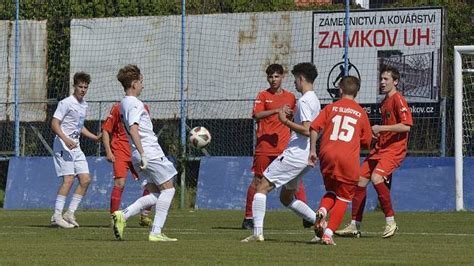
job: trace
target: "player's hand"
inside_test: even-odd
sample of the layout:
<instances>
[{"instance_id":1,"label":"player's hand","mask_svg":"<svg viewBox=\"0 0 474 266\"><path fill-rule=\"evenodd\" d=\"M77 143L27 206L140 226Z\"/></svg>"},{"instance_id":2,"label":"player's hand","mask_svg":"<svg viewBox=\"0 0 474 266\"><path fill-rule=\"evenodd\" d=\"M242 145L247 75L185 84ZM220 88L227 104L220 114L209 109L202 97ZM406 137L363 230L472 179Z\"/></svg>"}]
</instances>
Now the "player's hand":
<instances>
[{"instance_id":1,"label":"player's hand","mask_svg":"<svg viewBox=\"0 0 474 266\"><path fill-rule=\"evenodd\" d=\"M308 166L313 167L315 167L317 160L318 159L316 153L314 152L310 152L308 159Z\"/></svg>"},{"instance_id":2,"label":"player's hand","mask_svg":"<svg viewBox=\"0 0 474 266\"><path fill-rule=\"evenodd\" d=\"M73 149L77 147L77 143L73 140L69 138L66 138L64 141L64 143L68 149L72 150Z\"/></svg>"},{"instance_id":3,"label":"player's hand","mask_svg":"<svg viewBox=\"0 0 474 266\"><path fill-rule=\"evenodd\" d=\"M112 154L107 154L106 158L107 160L108 161L113 163L114 161L115 163L115 158L113 154L111 153Z\"/></svg>"},{"instance_id":4,"label":"player's hand","mask_svg":"<svg viewBox=\"0 0 474 266\"><path fill-rule=\"evenodd\" d=\"M102 139L102 133L98 133L100 134L96 135L96 138L93 140L96 142L100 142Z\"/></svg>"},{"instance_id":5,"label":"player's hand","mask_svg":"<svg viewBox=\"0 0 474 266\"><path fill-rule=\"evenodd\" d=\"M148 160L146 156L144 155L146 154L141 154L141 157L140 166L139 166L141 170L143 170L147 169L148 164Z\"/></svg>"},{"instance_id":6,"label":"player's hand","mask_svg":"<svg viewBox=\"0 0 474 266\"><path fill-rule=\"evenodd\" d=\"M378 137L381 131L381 126L379 125L373 125L372 128L372 132L374 136Z\"/></svg>"}]
</instances>

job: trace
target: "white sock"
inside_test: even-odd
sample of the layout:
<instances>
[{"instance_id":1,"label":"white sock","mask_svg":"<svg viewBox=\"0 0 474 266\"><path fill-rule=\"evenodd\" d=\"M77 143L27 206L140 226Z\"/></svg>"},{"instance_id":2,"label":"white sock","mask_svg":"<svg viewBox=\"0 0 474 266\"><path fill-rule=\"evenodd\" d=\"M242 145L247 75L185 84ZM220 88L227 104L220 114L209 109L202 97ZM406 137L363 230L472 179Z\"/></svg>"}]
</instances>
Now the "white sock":
<instances>
[{"instance_id":1,"label":"white sock","mask_svg":"<svg viewBox=\"0 0 474 266\"><path fill-rule=\"evenodd\" d=\"M314 223L315 223L316 217L316 213L305 203L299 200L295 199L287 206L290 210L291 210L296 214L307 221Z\"/></svg>"},{"instance_id":2,"label":"white sock","mask_svg":"<svg viewBox=\"0 0 474 266\"><path fill-rule=\"evenodd\" d=\"M384 218L386 219L386 223L391 223L395 222L394 217L395 216L392 216Z\"/></svg>"},{"instance_id":3,"label":"white sock","mask_svg":"<svg viewBox=\"0 0 474 266\"><path fill-rule=\"evenodd\" d=\"M58 195L57 195L55 203L54 215L62 215L62 214L66 200L66 196Z\"/></svg>"},{"instance_id":4,"label":"white sock","mask_svg":"<svg viewBox=\"0 0 474 266\"><path fill-rule=\"evenodd\" d=\"M254 196L252 204L252 208L254 225L254 234L255 236L259 235L263 235L263 226L266 209L266 200L267 196L265 194L261 193L256 193Z\"/></svg>"},{"instance_id":5,"label":"white sock","mask_svg":"<svg viewBox=\"0 0 474 266\"><path fill-rule=\"evenodd\" d=\"M71 201L69 205L68 212L74 213L77 209L83 197L82 195L77 194L73 194Z\"/></svg>"},{"instance_id":6,"label":"white sock","mask_svg":"<svg viewBox=\"0 0 474 266\"><path fill-rule=\"evenodd\" d=\"M128 218L138 214L141 210L149 207L155 204L156 204L157 201L160 194L158 193L151 193L149 194L141 197L125 209L123 211L124 215L124 219L127 220Z\"/></svg>"},{"instance_id":7,"label":"white sock","mask_svg":"<svg viewBox=\"0 0 474 266\"><path fill-rule=\"evenodd\" d=\"M151 233L152 235L156 235L160 234L163 227L165 223L169 209L175 193L175 188L172 188L168 189L162 190L158 199L155 206L155 215L154 219Z\"/></svg>"},{"instance_id":8,"label":"white sock","mask_svg":"<svg viewBox=\"0 0 474 266\"><path fill-rule=\"evenodd\" d=\"M334 236L333 235L333 231L331 229L327 228L326 228L324 232L324 235L326 235L330 237Z\"/></svg>"}]
</instances>

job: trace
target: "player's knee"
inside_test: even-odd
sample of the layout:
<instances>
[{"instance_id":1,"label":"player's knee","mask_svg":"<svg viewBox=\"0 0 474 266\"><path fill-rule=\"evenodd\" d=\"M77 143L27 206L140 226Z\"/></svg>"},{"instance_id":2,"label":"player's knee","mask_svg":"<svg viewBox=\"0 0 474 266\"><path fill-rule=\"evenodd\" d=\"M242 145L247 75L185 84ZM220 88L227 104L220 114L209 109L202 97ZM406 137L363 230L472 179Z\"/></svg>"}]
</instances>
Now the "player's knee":
<instances>
[{"instance_id":1,"label":"player's knee","mask_svg":"<svg viewBox=\"0 0 474 266\"><path fill-rule=\"evenodd\" d=\"M384 180L383 176L377 174L373 174L371 177L371 180L374 185L384 182Z\"/></svg>"},{"instance_id":2,"label":"player's knee","mask_svg":"<svg viewBox=\"0 0 474 266\"><path fill-rule=\"evenodd\" d=\"M64 187L69 188L73 185L74 181L74 179L72 178L64 177L62 185Z\"/></svg>"}]
</instances>

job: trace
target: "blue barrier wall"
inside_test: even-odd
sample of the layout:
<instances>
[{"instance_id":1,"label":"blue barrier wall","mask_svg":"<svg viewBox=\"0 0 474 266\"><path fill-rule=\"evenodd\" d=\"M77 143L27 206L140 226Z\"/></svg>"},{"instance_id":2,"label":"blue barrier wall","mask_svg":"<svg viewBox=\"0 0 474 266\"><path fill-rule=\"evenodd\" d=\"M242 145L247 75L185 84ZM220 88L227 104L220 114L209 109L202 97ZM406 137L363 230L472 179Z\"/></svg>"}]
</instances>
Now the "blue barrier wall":
<instances>
[{"instance_id":1,"label":"blue barrier wall","mask_svg":"<svg viewBox=\"0 0 474 266\"><path fill-rule=\"evenodd\" d=\"M446 211L455 210L455 191L454 158L413 157L405 159L400 169L393 174L392 194L393 204L396 211ZM197 192L196 207L203 209L243 209L245 205L246 190L252 179L250 168L252 164L252 157L202 157L201 162ZM315 168L303 177L310 207L316 208L324 191L319 168ZM474 158L464 158L464 203L466 209L474 210ZM278 199L279 191L272 191L268 197L267 208L272 209L283 208ZM366 210L374 210L377 205L377 196L371 185L369 186Z\"/></svg>"},{"instance_id":2,"label":"blue barrier wall","mask_svg":"<svg viewBox=\"0 0 474 266\"><path fill-rule=\"evenodd\" d=\"M9 164L4 208L9 209L21 209L44 208L53 209L58 189L61 183L61 179L56 176L53 161L51 157L19 157L10 159ZM113 186L112 165L103 157L87 157L91 178L91 182L86 197L84 197L79 208L92 209L109 209L110 195ZM126 206L136 200L143 193L139 181L133 181L129 175L122 197L122 206ZM71 191L65 207L67 207L74 190L78 183L77 179Z\"/></svg>"},{"instance_id":3,"label":"blue barrier wall","mask_svg":"<svg viewBox=\"0 0 474 266\"><path fill-rule=\"evenodd\" d=\"M447 211L455 209L454 158L413 157L405 160L400 168L394 174L392 192L394 208L398 211ZM243 209L245 205L246 190L252 179L252 174L250 170L252 163L252 157L202 157L199 174L197 191L196 208L205 209ZM4 208L11 209L53 208L56 195L61 180L56 177L51 157L22 157L10 159ZM109 209L110 193L113 185L112 174L112 166L104 158L88 157L89 166L92 180L88 193L81 203L81 208L104 209ZM324 191L320 174L319 168L315 168L304 177L304 181L310 206L316 208ZM465 158L464 165L464 197L465 209L474 210L474 158ZM123 196L122 207L130 204L142 194L140 183L128 178ZM269 194L267 208L272 209L282 208L278 198L278 190ZM368 192L367 210L373 210L377 205L377 198L371 185Z\"/></svg>"}]
</instances>

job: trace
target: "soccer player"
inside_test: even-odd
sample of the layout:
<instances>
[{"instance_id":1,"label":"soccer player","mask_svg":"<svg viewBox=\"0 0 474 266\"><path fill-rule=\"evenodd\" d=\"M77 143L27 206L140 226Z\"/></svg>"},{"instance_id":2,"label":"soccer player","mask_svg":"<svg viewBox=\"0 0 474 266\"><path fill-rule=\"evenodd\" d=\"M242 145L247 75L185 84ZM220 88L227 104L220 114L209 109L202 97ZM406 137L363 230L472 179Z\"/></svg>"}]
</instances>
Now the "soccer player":
<instances>
[{"instance_id":1,"label":"soccer player","mask_svg":"<svg viewBox=\"0 0 474 266\"><path fill-rule=\"evenodd\" d=\"M385 216L386 224L382 237L387 238L393 236L398 229L397 225L394 218L394 212L391 201L390 192L385 182L390 182L391 175L400 165L406 155L408 138L409 132L413 124L411 112L404 97L396 90L400 79L399 71L395 68L390 66L386 66L381 70L380 79L380 90L386 95L381 104L382 125L376 125L372 126L373 135L378 138L376 144L361 166L361 174L356 192L352 202L352 218L351 222L348 226L341 230L336 231L336 235L347 236L360 235L360 224L362 220L366 197L366 188L370 180L371 181L377 193L379 201Z\"/></svg>"},{"instance_id":2,"label":"soccer player","mask_svg":"<svg viewBox=\"0 0 474 266\"><path fill-rule=\"evenodd\" d=\"M352 200L358 183L360 170L360 149L361 145L369 148L372 138L372 132L367 114L359 104L354 100L360 88L360 81L354 76L345 76L340 80L339 89L341 99L325 107L311 125L310 144L310 152L307 164L314 167L318 158L316 152L316 140L321 136L319 152L320 167L326 191L320 202L316 215L315 229L316 235L312 242L321 241L322 244L335 245L332 237L334 232L339 226L344 216L348 203ZM328 223L326 219L328 213L330 217Z\"/></svg>"},{"instance_id":3,"label":"soccer player","mask_svg":"<svg viewBox=\"0 0 474 266\"><path fill-rule=\"evenodd\" d=\"M270 88L259 92L254 103L253 116L257 124L257 139L252 170L254 174L254 178L248 188L247 192L246 201L245 216L242 225L243 229L253 229L252 201L256 191L257 186L263 178L263 172L274 159L284 151L290 139L290 128L281 123L278 118L278 113L284 106L288 106L289 110L294 110L296 102L294 94L282 88L281 84L284 77L284 68L279 64L270 64L266 70L267 78ZM300 182L299 190L294 194L296 198L306 203L306 197L303 182ZM311 227L313 223L307 222L303 218L303 224L307 227Z\"/></svg>"},{"instance_id":4,"label":"soccer player","mask_svg":"<svg viewBox=\"0 0 474 266\"><path fill-rule=\"evenodd\" d=\"M95 141L100 141L101 135L97 136L84 127L84 123L87 113L88 106L84 98L88 90L91 79L90 75L83 72L76 72L73 79L74 85L74 91L72 95L60 101L54 114L51 123L52 131L56 134L53 145L54 155L54 163L57 176L63 178L56 199L54 213L51 219L51 224L64 228L70 228L79 227L75 217L75 213L82 199L86 193L90 182L89 170L86 158L80 147L80 136L82 135ZM74 182L74 177L78 175L79 183L73 195L67 211L63 215L63 211L67 196Z\"/></svg>"},{"instance_id":5,"label":"soccer player","mask_svg":"<svg viewBox=\"0 0 474 266\"><path fill-rule=\"evenodd\" d=\"M310 63L301 63L294 66L292 72L294 76L296 90L302 94L302 97L298 100L294 114L294 121L289 120L287 115L291 114L291 110L288 106L284 106L278 113L278 120L292 130L290 140L285 150L274 160L270 164L263 173L263 177L257 187L252 206L254 226L253 235L242 240L242 242L250 242L255 241L260 242L264 241L263 230L263 225L266 208L266 198L268 193L276 188L282 187L280 194L280 201L287 207L301 217L314 224L316 218L316 214L310 207L300 200L294 198L295 191L298 189L298 185L302 176L309 170L307 163L307 159L309 155L309 130L310 124L318 114L320 110L320 103L313 89L313 83L318 74L315 66Z\"/></svg>"},{"instance_id":6,"label":"soccer player","mask_svg":"<svg viewBox=\"0 0 474 266\"><path fill-rule=\"evenodd\" d=\"M177 239L168 237L162 232L175 191L173 180L177 173L172 163L166 157L157 139L153 130L153 125L149 114L146 110L144 104L137 98L141 93L143 89L143 76L136 65L128 65L119 70L117 77L125 91L126 95L122 100L120 104L120 110L121 118L131 146L133 167L138 173L141 178L147 181L146 187L150 194L142 197L122 211L120 210L116 211L112 214L113 222L113 228L116 239L123 240L123 234L127 219L139 213L143 209L153 206L155 206L155 215L151 231L148 238L151 242L172 241L177 241Z\"/></svg>"},{"instance_id":7,"label":"soccer player","mask_svg":"<svg viewBox=\"0 0 474 266\"><path fill-rule=\"evenodd\" d=\"M111 193L110 206L110 212L111 214L120 209L121 199L125 184L128 171L129 169L134 180L138 180L138 175L134 169L131 160L131 154L130 147L127 136L120 117L120 104L118 103L113 105L108 116L105 121L102 127L102 139L104 146L107 160L113 163L114 185ZM149 217L150 209L142 209L139 224L142 226L151 226L152 221ZM143 196L150 194L145 188L143 192ZM149 111L146 105L145 108Z\"/></svg>"}]
</instances>

